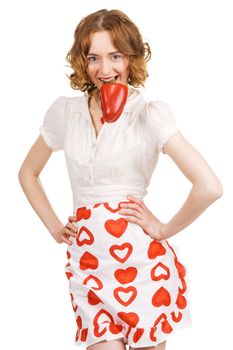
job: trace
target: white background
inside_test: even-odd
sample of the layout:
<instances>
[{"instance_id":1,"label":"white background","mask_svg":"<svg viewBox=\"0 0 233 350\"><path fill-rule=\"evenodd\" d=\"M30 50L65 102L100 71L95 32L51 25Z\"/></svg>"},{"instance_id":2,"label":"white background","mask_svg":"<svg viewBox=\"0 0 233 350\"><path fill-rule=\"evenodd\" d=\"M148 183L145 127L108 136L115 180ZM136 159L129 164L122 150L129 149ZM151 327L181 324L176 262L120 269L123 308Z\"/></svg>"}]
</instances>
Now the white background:
<instances>
[{"instance_id":1,"label":"white background","mask_svg":"<svg viewBox=\"0 0 233 350\"><path fill-rule=\"evenodd\" d=\"M178 331L168 339L166 350L229 349L232 343L232 270L232 185L232 103L233 59L232 36L233 29L231 1L186 0L122 1L41 0L36 2L27 0L15 1L10 0L1 5L0 11L1 55L0 73L1 95L1 229L1 293L0 302L1 332L0 345L2 349L47 349L65 350L74 349L75 321L68 291L68 281L64 273L66 244L57 245L29 204L18 182L18 171L27 153L39 134L38 130L49 105L60 95L75 96L80 93L71 89L65 73L70 72L66 65L65 56L72 44L74 29L83 16L103 8L111 9L117 8L125 12L139 27L145 41L149 41L152 51L152 58L149 64L150 76L146 83L145 96L149 99L162 99L170 104L183 135L200 151L222 182L225 195L214 203L191 225L170 239L170 243L179 246L181 257L189 272L190 304L192 315L192 327ZM162 155L154 173L144 203L165 223L174 215L188 195L191 185L168 156ZM64 224L72 213L72 196L63 152L54 152L40 178L52 205Z\"/></svg>"}]
</instances>

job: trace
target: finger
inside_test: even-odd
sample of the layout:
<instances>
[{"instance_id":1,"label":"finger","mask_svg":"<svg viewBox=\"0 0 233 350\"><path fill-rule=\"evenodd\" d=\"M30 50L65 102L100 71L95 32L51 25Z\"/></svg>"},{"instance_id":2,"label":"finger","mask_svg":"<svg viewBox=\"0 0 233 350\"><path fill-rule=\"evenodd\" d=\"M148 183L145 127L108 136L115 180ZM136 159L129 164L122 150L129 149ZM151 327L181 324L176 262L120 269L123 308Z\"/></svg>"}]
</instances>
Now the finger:
<instances>
[{"instance_id":1,"label":"finger","mask_svg":"<svg viewBox=\"0 0 233 350\"><path fill-rule=\"evenodd\" d=\"M69 222L64 226L67 228L75 232L78 231L77 227L73 224Z\"/></svg>"},{"instance_id":2,"label":"finger","mask_svg":"<svg viewBox=\"0 0 233 350\"><path fill-rule=\"evenodd\" d=\"M72 222L77 221L77 216L69 216L68 219L69 222Z\"/></svg>"},{"instance_id":3,"label":"finger","mask_svg":"<svg viewBox=\"0 0 233 350\"><path fill-rule=\"evenodd\" d=\"M140 226L142 225L142 220L135 218L137 217L131 216L126 216L125 219L130 222L137 224Z\"/></svg>"},{"instance_id":4,"label":"finger","mask_svg":"<svg viewBox=\"0 0 233 350\"><path fill-rule=\"evenodd\" d=\"M128 199L133 201L137 203L142 207L144 207L144 203L143 200L132 196L127 196Z\"/></svg>"},{"instance_id":5,"label":"finger","mask_svg":"<svg viewBox=\"0 0 233 350\"><path fill-rule=\"evenodd\" d=\"M140 220L141 221L143 220L143 216L139 211L130 209L121 209L119 212L120 214L125 215L129 215L131 218L132 216Z\"/></svg>"},{"instance_id":6,"label":"finger","mask_svg":"<svg viewBox=\"0 0 233 350\"><path fill-rule=\"evenodd\" d=\"M69 245L72 245L73 244L71 240L68 239L69 235L65 233L62 235L62 237L63 241Z\"/></svg>"},{"instance_id":7,"label":"finger","mask_svg":"<svg viewBox=\"0 0 233 350\"><path fill-rule=\"evenodd\" d=\"M137 211L141 214L143 214L143 210L144 210L139 204L135 203L129 203L122 205L121 208L126 209L133 209Z\"/></svg>"},{"instance_id":8,"label":"finger","mask_svg":"<svg viewBox=\"0 0 233 350\"><path fill-rule=\"evenodd\" d=\"M77 231L73 231L66 227L64 227L64 233L72 236L75 237L77 236Z\"/></svg>"}]
</instances>

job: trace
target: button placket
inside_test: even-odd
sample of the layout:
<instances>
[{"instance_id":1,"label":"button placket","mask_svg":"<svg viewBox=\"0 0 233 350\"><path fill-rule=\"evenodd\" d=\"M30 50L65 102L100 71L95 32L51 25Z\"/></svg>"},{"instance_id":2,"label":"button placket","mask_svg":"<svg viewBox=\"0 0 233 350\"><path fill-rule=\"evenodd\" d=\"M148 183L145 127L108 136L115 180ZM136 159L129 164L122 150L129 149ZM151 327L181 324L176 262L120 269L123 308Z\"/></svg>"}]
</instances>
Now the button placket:
<instances>
[{"instance_id":1,"label":"button placket","mask_svg":"<svg viewBox=\"0 0 233 350\"><path fill-rule=\"evenodd\" d=\"M93 143L91 147L90 162L92 163L94 160L96 152L96 143Z\"/></svg>"},{"instance_id":2,"label":"button placket","mask_svg":"<svg viewBox=\"0 0 233 350\"><path fill-rule=\"evenodd\" d=\"M89 178L93 183L93 168L96 151L96 142L93 142L91 146L90 162L90 173Z\"/></svg>"}]
</instances>

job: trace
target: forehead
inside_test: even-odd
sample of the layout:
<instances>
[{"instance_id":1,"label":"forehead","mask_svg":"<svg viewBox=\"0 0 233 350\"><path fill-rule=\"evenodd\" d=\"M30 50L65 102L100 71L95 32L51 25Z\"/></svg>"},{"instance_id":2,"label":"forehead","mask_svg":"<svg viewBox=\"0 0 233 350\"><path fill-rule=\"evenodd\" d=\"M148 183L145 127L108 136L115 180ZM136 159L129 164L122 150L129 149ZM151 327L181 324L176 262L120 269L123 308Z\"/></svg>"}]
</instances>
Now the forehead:
<instances>
[{"instance_id":1,"label":"forehead","mask_svg":"<svg viewBox=\"0 0 233 350\"><path fill-rule=\"evenodd\" d=\"M109 31L101 31L93 33L90 36L90 43L89 52L91 53L95 53L95 54L112 52L117 51L117 48L114 46L111 34Z\"/></svg>"}]
</instances>

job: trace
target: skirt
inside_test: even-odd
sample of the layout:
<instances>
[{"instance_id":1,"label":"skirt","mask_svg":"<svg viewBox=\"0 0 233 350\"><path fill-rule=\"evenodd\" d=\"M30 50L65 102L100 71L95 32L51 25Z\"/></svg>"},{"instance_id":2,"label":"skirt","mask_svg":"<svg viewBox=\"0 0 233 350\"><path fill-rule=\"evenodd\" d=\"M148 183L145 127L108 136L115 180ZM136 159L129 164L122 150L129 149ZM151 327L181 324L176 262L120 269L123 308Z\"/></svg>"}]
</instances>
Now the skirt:
<instances>
[{"instance_id":1,"label":"skirt","mask_svg":"<svg viewBox=\"0 0 233 350\"><path fill-rule=\"evenodd\" d=\"M169 243L167 239L159 241L153 238L137 224L127 221L123 215L118 213L121 204L124 200L89 204L75 209L77 221L72 223L79 229L76 237L69 236L73 245L67 245L65 272L69 282L69 293L77 327L74 339L74 345L87 347L96 343L116 339L122 339L124 343L134 347L155 346L164 341L179 328L191 325L188 299L187 294L187 273L186 269L178 257L177 252Z\"/></svg>"}]
</instances>

